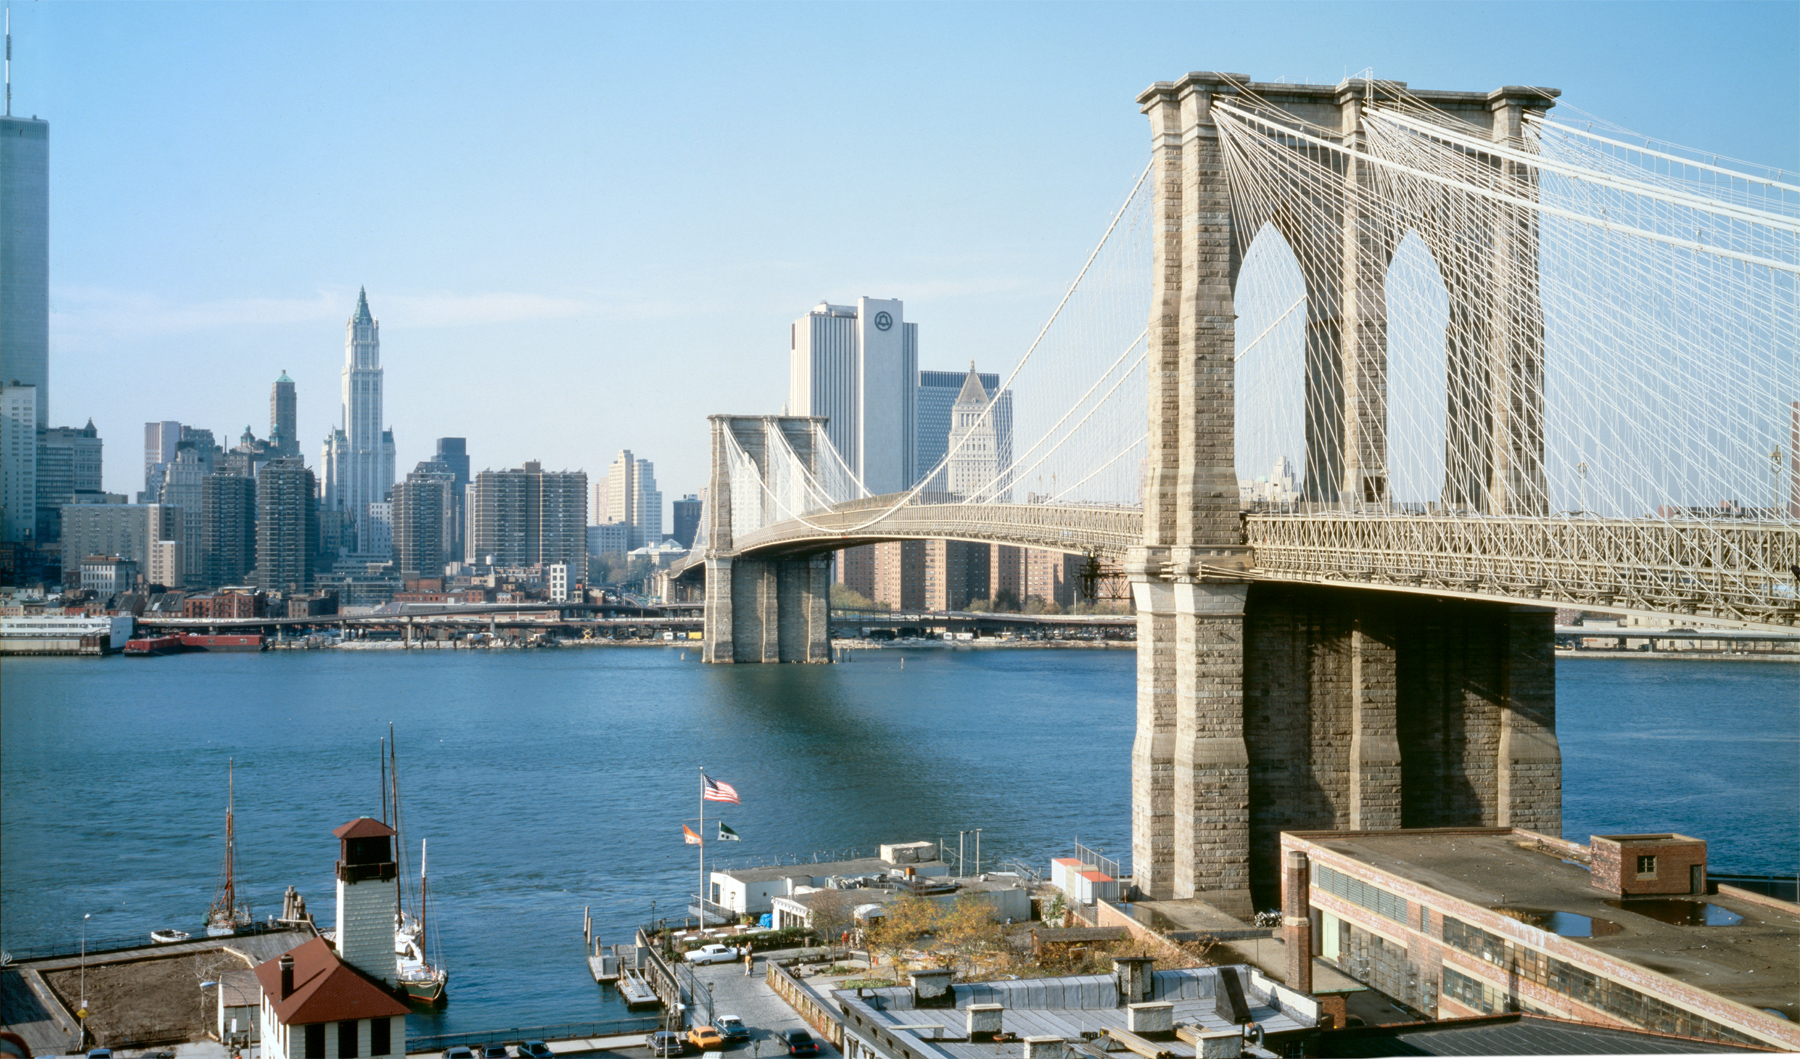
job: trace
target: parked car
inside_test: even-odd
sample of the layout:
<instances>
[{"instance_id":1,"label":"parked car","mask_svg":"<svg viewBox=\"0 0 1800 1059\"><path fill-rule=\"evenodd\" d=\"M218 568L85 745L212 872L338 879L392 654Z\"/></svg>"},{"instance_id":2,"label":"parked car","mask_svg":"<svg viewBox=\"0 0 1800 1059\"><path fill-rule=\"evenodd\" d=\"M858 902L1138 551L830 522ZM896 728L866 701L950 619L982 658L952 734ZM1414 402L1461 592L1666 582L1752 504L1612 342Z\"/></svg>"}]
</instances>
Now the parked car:
<instances>
[{"instance_id":1,"label":"parked car","mask_svg":"<svg viewBox=\"0 0 1800 1059\"><path fill-rule=\"evenodd\" d=\"M722 1048L724 1043L723 1037L715 1027L708 1025L699 1025L691 1028L687 1035L688 1042L701 1051L712 1049Z\"/></svg>"},{"instance_id":2,"label":"parked car","mask_svg":"<svg viewBox=\"0 0 1800 1059\"><path fill-rule=\"evenodd\" d=\"M744 953L740 950L723 944L714 943L686 952L685 959L696 964L729 963L741 959Z\"/></svg>"},{"instance_id":3,"label":"parked car","mask_svg":"<svg viewBox=\"0 0 1800 1059\"><path fill-rule=\"evenodd\" d=\"M113 1054L111 1048L101 1047L90 1049L87 1053L87 1059L112 1059Z\"/></svg>"},{"instance_id":4,"label":"parked car","mask_svg":"<svg viewBox=\"0 0 1800 1059\"><path fill-rule=\"evenodd\" d=\"M553 1054L544 1041L538 1040L529 1040L519 1044L516 1050L519 1059L553 1059Z\"/></svg>"},{"instance_id":5,"label":"parked car","mask_svg":"<svg viewBox=\"0 0 1800 1059\"><path fill-rule=\"evenodd\" d=\"M506 1048L503 1044L490 1044L483 1046L479 1046L473 1049L477 1059L508 1059Z\"/></svg>"},{"instance_id":6,"label":"parked car","mask_svg":"<svg viewBox=\"0 0 1800 1059\"><path fill-rule=\"evenodd\" d=\"M645 1037L645 1045L652 1055L661 1059L665 1057L679 1057L686 1053L686 1043L679 1034L669 1031L653 1031Z\"/></svg>"},{"instance_id":7,"label":"parked car","mask_svg":"<svg viewBox=\"0 0 1800 1059\"><path fill-rule=\"evenodd\" d=\"M789 1029L781 1032L779 1036L786 1047L786 1051L789 1056L815 1056L819 1053L817 1043L805 1030L797 1029Z\"/></svg>"},{"instance_id":8,"label":"parked car","mask_svg":"<svg viewBox=\"0 0 1800 1059\"><path fill-rule=\"evenodd\" d=\"M443 1059L474 1059L474 1054L470 1047L464 1046L451 1046L443 1050Z\"/></svg>"},{"instance_id":9,"label":"parked car","mask_svg":"<svg viewBox=\"0 0 1800 1059\"><path fill-rule=\"evenodd\" d=\"M715 1025L724 1041L729 1044L746 1042L751 1040L751 1031L736 1015L720 1015L715 1020Z\"/></svg>"}]
</instances>

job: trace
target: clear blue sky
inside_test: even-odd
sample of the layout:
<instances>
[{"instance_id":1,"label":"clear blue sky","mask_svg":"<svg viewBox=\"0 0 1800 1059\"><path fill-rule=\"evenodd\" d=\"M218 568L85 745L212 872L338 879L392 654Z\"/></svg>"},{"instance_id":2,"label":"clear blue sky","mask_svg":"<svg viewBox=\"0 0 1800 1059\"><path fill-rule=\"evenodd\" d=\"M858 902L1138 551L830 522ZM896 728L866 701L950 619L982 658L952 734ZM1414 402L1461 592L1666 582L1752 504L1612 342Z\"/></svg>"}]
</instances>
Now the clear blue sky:
<instances>
[{"instance_id":1,"label":"clear blue sky","mask_svg":"<svg viewBox=\"0 0 1800 1059\"><path fill-rule=\"evenodd\" d=\"M599 474L621 446L653 460L669 497L703 486L707 412L778 412L786 393L788 323L818 301L898 296L920 328L921 366L1007 369L1028 342L1144 164L1148 130L1132 99L1148 84L1200 68L1327 83L1364 69L1423 88L1483 90L1518 83L1561 87L1564 102L1648 135L1800 171L1800 3L1112 4L82 4L14 2L14 111L51 121L52 419L96 422L107 442L107 488L141 489L141 424L171 418L228 433L268 430L267 386L283 368L298 381L301 438L310 463L337 415L344 321L362 284L382 322L387 410L405 472L443 435L466 435L475 467L515 466L528 459Z\"/></svg>"}]
</instances>

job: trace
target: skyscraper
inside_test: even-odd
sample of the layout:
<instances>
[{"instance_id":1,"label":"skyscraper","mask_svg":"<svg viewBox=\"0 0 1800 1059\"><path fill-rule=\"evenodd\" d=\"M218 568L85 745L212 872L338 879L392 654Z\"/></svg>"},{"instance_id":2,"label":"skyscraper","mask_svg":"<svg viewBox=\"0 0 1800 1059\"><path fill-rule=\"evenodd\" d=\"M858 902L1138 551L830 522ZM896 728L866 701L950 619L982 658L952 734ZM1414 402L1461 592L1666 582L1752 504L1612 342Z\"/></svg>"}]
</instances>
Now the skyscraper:
<instances>
[{"instance_id":1,"label":"skyscraper","mask_svg":"<svg viewBox=\"0 0 1800 1059\"><path fill-rule=\"evenodd\" d=\"M346 325L345 363L342 372L342 397L341 424L326 441L322 455L323 503L327 510L342 512L358 528L360 553L368 536L367 505L386 500L395 478L395 452L392 431L383 428L383 374L379 354L379 324L369 308L365 291L359 291L358 302Z\"/></svg>"},{"instance_id":2,"label":"skyscraper","mask_svg":"<svg viewBox=\"0 0 1800 1059\"><path fill-rule=\"evenodd\" d=\"M662 535L662 495L656 486L653 464L649 461L635 458L629 450L622 450L608 470L606 510L602 517L605 521L625 524L627 528L629 550L660 542Z\"/></svg>"},{"instance_id":3,"label":"skyscraper","mask_svg":"<svg viewBox=\"0 0 1800 1059\"><path fill-rule=\"evenodd\" d=\"M916 394L917 388L917 325L904 322L901 301L862 298L853 307L822 303L791 325L789 414L830 417L825 432L848 467L873 494L899 492L914 483Z\"/></svg>"},{"instance_id":4,"label":"skyscraper","mask_svg":"<svg viewBox=\"0 0 1800 1059\"><path fill-rule=\"evenodd\" d=\"M35 386L2 384L0 388L0 540L8 543L32 541L35 537L36 527L37 410L38 406Z\"/></svg>"},{"instance_id":5,"label":"skyscraper","mask_svg":"<svg viewBox=\"0 0 1800 1059\"><path fill-rule=\"evenodd\" d=\"M672 502L672 534L675 540L684 547L692 548L697 535L702 507L702 503L695 494L688 494L681 499Z\"/></svg>"},{"instance_id":6,"label":"skyscraper","mask_svg":"<svg viewBox=\"0 0 1800 1059\"><path fill-rule=\"evenodd\" d=\"M269 443L275 457L299 456L299 446L296 429L297 407L295 384L284 370L271 387L271 401Z\"/></svg>"},{"instance_id":7,"label":"skyscraper","mask_svg":"<svg viewBox=\"0 0 1800 1059\"><path fill-rule=\"evenodd\" d=\"M952 371L920 370L916 401L917 437L915 467L916 478L922 478L936 469L948 450L952 410L965 385L966 373ZM991 414L995 438L995 461L999 470L1010 470L1012 461L1013 393L1009 389L1001 391ZM978 382L990 397L1000 388L1000 376L994 373L977 373ZM926 488L948 489L947 482L937 481Z\"/></svg>"},{"instance_id":8,"label":"skyscraper","mask_svg":"<svg viewBox=\"0 0 1800 1059\"><path fill-rule=\"evenodd\" d=\"M479 472L469 491L470 554L478 562L500 565L531 565L567 562L574 580L586 580L587 475L583 472L545 472L535 460L518 469Z\"/></svg>"},{"instance_id":9,"label":"skyscraper","mask_svg":"<svg viewBox=\"0 0 1800 1059\"><path fill-rule=\"evenodd\" d=\"M461 555L451 549L456 531L455 472L442 462L425 460L393 488L393 556L403 579L442 576L446 562Z\"/></svg>"},{"instance_id":10,"label":"skyscraper","mask_svg":"<svg viewBox=\"0 0 1800 1059\"><path fill-rule=\"evenodd\" d=\"M470 480L470 466L465 437L446 437L437 439L436 452L432 462L444 466L453 474L449 507L446 513L448 525L443 543L443 559L445 563L464 560L466 552L466 516L467 490Z\"/></svg>"},{"instance_id":11,"label":"skyscraper","mask_svg":"<svg viewBox=\"0 0 1800 1059\"><path fill-rule=\"evenodd\" d=\"M453 485L459 494L470 482L470 467L465 438L459 437L437 438L436 451L432 461L442 464L454 474Z\"/></svg>"},{"instance_id":12,"label":"skyscraper","mask_svg":"<svg viewBox=\"0 0 1800 1059\"><path fill-rule=\"evenodd\" d=\"M966 497L991 487L998 470L996 429L989 407L989 397L972 363L952 410L950 431L947 440L949 452L946 483L949 493Z\"/></svg>"},{"instance_id":13,"label":"skyscraper","mask_svg":"<svg viewBox=\"0 0 1800 1059\"><path fill-rule=\"evenodd\" d=\"M174 460L182 432L182 426L177 420L145 423L144 476L144 490L138 496L139 503L155 503L160 489L160 466Z\"/></svg>"},{"instance_id":14,"label":"skyscraper","mask_svg":"<svg viewBox=\"0 0 1800 1059\"><path fill-rule=\"evenodd\" d=\"M72 500L76 492L95 493L101 491L103 444L91 419L84 428L63 427L41 428L37 431L36 474L36 535L40 542L60 540L61 508Z\"/></svg>"},{"instance_id":15,"label":"skyscraper","mask_svg":"<svg viewBox=\"0 0 1800 1059\"><path fill-rule=\"evenodd\" d=\"M160 488L153 502L182 509L184 524L183 539L184 567L188 586L200 587L205 577L205 537L203 519L203 482L213 471L213 456L210 431L193 431L198 437L186 437L179 443L175 460L162 465Z\"/></svg>"},{"instance_id":16,"label":"skyscraper","mask_svg":"<svg viewBox=\"0 0 1800 1059\"><path fill-rule=\"evenodd\" d=\"M0 384L35 387L35 424L48 424L48 122L12 116L0 117Z\"/></svg>"},{"instance_id":17,"label":"skyscraper","mask_svg":"<svg viewBox=\"0 0 1800 1059\"><path fill-rule=\"evenodd\" d=\"M251 477L227 474L212 474L203 479L201 499L204 542L204 583L209 587L230 584L243 584L256 566L256 502L257 482Z\"/></svg>"},{"instance_id":18,"label":"skyscraper","mask_svg":"<svg viewBox=\"0 0 1800 1059\"><path fill-rule=\"evenodd\" d=\"M317 493L314 475L297 456L275 460L265 465L257 476L256 573L255 583L264 590L296 591L306 589L312 582L317 529L316 515Z\"/></svg>"}]
</instances>

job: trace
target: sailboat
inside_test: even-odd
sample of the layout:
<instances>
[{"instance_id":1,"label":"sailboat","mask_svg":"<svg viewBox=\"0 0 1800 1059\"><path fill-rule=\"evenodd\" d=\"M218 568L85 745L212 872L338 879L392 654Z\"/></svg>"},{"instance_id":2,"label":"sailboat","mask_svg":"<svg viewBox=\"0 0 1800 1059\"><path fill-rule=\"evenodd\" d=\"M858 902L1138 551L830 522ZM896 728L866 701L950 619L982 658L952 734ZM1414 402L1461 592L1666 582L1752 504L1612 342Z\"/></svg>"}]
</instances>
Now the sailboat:
<instances>
[{"instance_id":1,"label":"sailboat","mask_svg":"<svg viewBox=\"0 0 1800 1059\"><path fill-rule=\"evenodd\" d=\"M399 984L409 999L421 1003L435 1005L444 1002L448 975L441 965L441 952L438 966L427 960L427 940L429 933L428 881L426 873L427 843L421 840L421 868L419 884L419 915L412 925L416 927L416 935L409 935L405 928L409 925L403 919L400 930L396 934Z\"/></svg>"},{"instance_id":2,"label":"sailboat","mask_svg":"<svg viewBox=\"0 0 1800 1059\"><path fill-rule=\"evenodd\" d=\"M441 951L435 964L427 955L427 903L426 846L422 840L417 912L416 916L407 906L410 895L406 890L403 873L396 872L397 909L394 946L396 955L398 983L408 999L418 1003L434 1005L444 1003L448 976L441 964ZM392 724L384 757L383 805L385 818L391 809L391 826L395 829L397 849L405 850L396 751Z\"/></svg>"},{"instance_id":3,"label":"sailboat","mask_svg":"<svg viewBox=\"0 0 1800 1059\"><path fill-rule=\"evenodd\" d=\"M228 802L225 833L225 853L220 885L206 917L206 934L210 937L230 936L252 925L253 920L247 907L237 903L234 876L235 844L234 815L234 763L228 761Z\"/></svg>"}]
</instances>

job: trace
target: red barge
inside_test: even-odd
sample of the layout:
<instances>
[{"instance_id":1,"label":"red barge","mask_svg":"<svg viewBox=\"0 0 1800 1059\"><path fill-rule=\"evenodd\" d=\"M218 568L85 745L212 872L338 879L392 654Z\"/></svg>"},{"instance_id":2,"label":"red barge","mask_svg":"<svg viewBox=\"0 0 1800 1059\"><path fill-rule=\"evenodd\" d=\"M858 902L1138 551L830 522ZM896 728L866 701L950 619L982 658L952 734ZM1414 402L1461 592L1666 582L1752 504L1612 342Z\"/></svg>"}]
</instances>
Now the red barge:
<instances>
[{"instance_id":1,"label":"red barge","mask_svg":"<svg viewBox=\"0 0 1800 1059\"><path fill-rule=\"evenodd\" d=\"M185 650L196 651L221 652L254 652L266 649L264 637L260 634L193 634L183 633L179 638Z\"/></svg>"},{"instance_id":2,"label":"red barge","mask_svg":"<svg viewBox=\"0 0 1800 1059\"><path fill-rule=\"evenodd\" d=\"M122 653L129 656L140 656L147 657L181 653L186 649L181 636L170 634L166 635L133 638L126 642Z\"/></svg>"}]
</instances>

